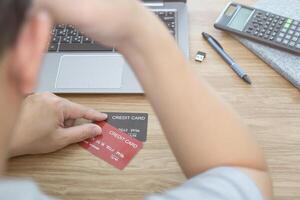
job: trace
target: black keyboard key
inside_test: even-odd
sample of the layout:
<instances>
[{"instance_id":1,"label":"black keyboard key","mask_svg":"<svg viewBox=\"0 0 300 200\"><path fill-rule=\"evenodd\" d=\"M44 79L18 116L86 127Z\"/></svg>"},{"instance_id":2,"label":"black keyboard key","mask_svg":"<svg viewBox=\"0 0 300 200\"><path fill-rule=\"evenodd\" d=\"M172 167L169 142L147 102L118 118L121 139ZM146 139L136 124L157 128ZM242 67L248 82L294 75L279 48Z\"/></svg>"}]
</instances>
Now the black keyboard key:
<instances>
[{"instance_id":1,"label":"black keyboard key","mask_svg":"<svg viewBox=\"0 0 300 200\"><path fill-rule=\"evenodd\" d=\"M94 43L92 44L85 43L79 44L75 43L66 44L68 43L62 43L60 46L59 51L110 51L110 52L114 50L111 48L105 47Z\"/></svg>"},{"instance_id":2,"label":"black keyboard key","mask_svg":"<svg viewBox=\"0 0 300 200\"><path fill-rule=\"evenodd\" d=\"M52 29L51 34L52 35L56 35L57 30L56 29Z\"/></svg>"},{"instance_id":3,"label":"black keyboard key","mask_svg":"<svg viewBox=\"0 0 300 200\"><path fill-rule=\"evenodd\" d=\"M163 19L164 22L171 22L175 21L175 17L171 16L164 16Z\"/></svg>"},{"instance_id":4,"label":"black keyboard key","mask_svg":"<svg viewBox=\"0 0 300 200\"><path fill-rule=\"evenodd\" d=\"M60 42L60 36L54 36L51 41L53 42L51 43L55 43L53 44L58 43Z\"/></svg>"},{"instance_id":5,"label":"black keyboard key","mask_svg":"<svg viewBox=\"0 0 300 200\"><path fill-rule=\"evenodd\" d=\"M73 29L69 29L68 31L67 29L67 36L77 36L78 35L78 31Z\"/></svg>"},{"instance_id":6,"label":"black keyboard key","mask_svg":"<svg viewBox=\"0 0 300 200\"><path fill-rule=\"evenodd\" d=\"M74 36L76 37L72 37L71 43L82 43L82 38L84 37L80 36Z\"/></svg>"},{"instance_id":7,"label":"black keyboard key","mask_svg":"<svg viewBox=\"0 0 300 200\"><path fill-rule=\"evenodd\" d=\"M65 36L61 38L61 43L70 43L72 38L71 36Z\"/></svg>"},{"instance_id":8,"label":"black keyboard key","mask_svg":"<svg viewBox=\"0 0 300 200\"><path fill-rule=\"evenodd\" d=\"M48 50L50 52L57 52L58 48L58 44L50 44Z\"/></svg>"},{"instance_id":9,"label":"black keyboard key","mask_svg":"<svg viewBox=\"0 0 300 200\"><path fill-rule=\"evenodd\" d=\"M56 35L57 36L66 36L67 34L66 30L58 29Z\"/></svg>"},{"instance_id":10,"label":"black keyboard key","mask_svg":"<svg viewBox=\"0 0 300 200\"><path fill-rule=\"evenodd\" d=\"M83 43L92 43L92 40L89 38L84 36L82 42Z\"/></svg>"}]
</instances>

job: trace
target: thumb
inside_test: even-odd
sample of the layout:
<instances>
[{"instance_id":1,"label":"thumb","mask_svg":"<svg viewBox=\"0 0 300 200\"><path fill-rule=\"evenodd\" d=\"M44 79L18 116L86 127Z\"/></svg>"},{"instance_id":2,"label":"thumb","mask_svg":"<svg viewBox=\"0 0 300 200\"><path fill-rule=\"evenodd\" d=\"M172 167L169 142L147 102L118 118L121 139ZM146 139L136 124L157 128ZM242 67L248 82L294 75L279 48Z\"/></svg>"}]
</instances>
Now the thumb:
<instances>
[{"instance_id":1,"label":"thumb","mask_svg":"<svg viewBox=\"0 0 300 200\"><path fill-rule=\"evenodd\" d=\"M103 132L102 131L101 127L95 124L85 124L83 125L75 126L70 128L62 129L61 130L60 134L64 134L62 136L64 139L63 143L66 145L67 145L80 142L87 139L95 137L98 135L99 135Z\"/></svg>"}]
</instances>

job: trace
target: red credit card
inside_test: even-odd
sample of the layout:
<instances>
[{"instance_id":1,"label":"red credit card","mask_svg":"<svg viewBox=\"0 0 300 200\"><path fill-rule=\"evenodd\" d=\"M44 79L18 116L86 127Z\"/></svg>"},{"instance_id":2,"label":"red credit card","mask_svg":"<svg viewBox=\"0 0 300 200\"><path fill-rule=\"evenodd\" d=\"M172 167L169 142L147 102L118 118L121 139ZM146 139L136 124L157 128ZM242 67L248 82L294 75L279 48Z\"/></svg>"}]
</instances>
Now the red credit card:
<instances>
[{"instance_id":1,"label":"red credit card","mask_svg":"<svg viewBox=\"0 0 300 200\"><path fill-rule=\"evenodd\" d=\"M121 170L123 170L129 163L132 159L143 147L143 143L107 123L106 121L95 123L102 128L102 135L84 141L78 144L82 147L103 160Z\"/></svg>"}]
</instances>

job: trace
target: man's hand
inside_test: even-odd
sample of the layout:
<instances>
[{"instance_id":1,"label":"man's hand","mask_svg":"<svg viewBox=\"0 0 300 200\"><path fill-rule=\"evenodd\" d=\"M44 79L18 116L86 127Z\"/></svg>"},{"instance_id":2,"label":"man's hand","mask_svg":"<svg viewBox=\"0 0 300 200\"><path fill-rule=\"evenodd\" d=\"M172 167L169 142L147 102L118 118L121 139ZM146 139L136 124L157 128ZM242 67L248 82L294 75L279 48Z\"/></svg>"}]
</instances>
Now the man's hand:
<instances>
[{"instance_id":1,"label":"man's hand","mask_svg":"<svg viewBox=\"0 0 300 200\"><path fill-rule=\"evenodd\" d=\"M70 144L79 142L92 137L99 135L102 131L99 126L92 124L86 124L78 126L74 126L76 119L82 118L93 121L101 121L107 118L106 114L100 113L96 111L74 103L50 93L46 93L42 94L38 94L30 96L24 100L23 106L19 120L14 133L10 151L10 157L11 157L29 154L40 154L49 153L60 149Z\"/></svg>"}]
</instances>

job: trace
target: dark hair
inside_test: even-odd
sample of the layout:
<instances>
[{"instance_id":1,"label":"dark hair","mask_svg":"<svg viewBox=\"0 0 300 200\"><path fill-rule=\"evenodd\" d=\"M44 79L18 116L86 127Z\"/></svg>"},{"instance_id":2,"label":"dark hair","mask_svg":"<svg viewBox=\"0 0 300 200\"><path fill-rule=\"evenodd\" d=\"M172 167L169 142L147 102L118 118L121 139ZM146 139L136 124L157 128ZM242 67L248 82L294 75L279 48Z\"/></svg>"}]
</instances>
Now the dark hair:
<instances>
[{"instance_id":1,"label":"dark hair","mask_svg":"<svg viewBox=\"0 0 300 200\"><path fill-rule=\"evenodd\" d=\"M30 0L0 0L0 56L5 50L5 49L13 45L16 39L25 20L26 14L28 9L29 9L31 2Z\"/></svg>"}]
</instances>

